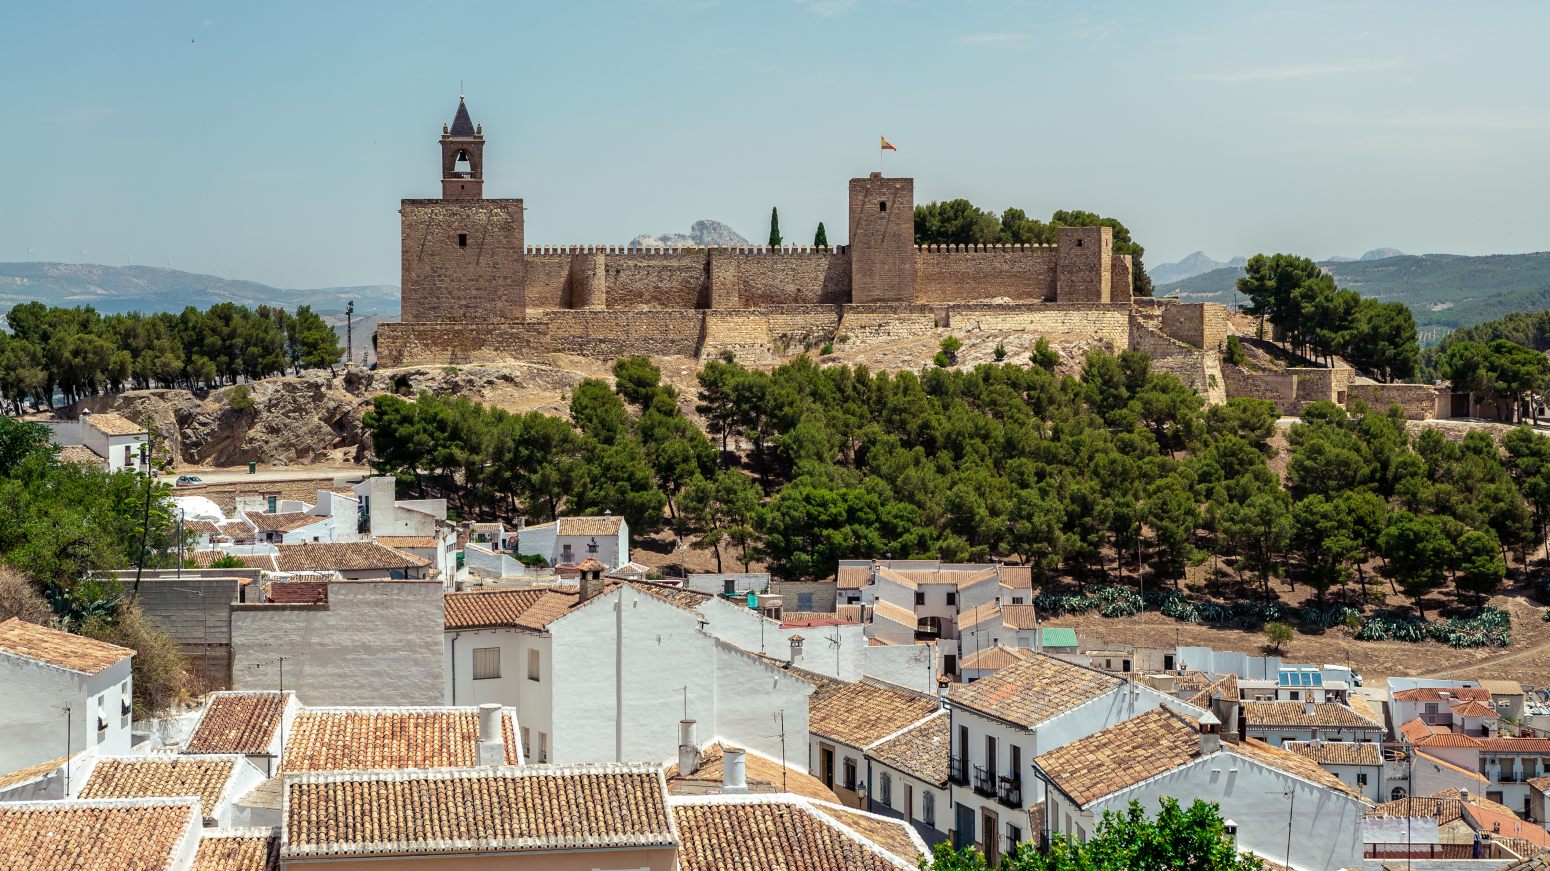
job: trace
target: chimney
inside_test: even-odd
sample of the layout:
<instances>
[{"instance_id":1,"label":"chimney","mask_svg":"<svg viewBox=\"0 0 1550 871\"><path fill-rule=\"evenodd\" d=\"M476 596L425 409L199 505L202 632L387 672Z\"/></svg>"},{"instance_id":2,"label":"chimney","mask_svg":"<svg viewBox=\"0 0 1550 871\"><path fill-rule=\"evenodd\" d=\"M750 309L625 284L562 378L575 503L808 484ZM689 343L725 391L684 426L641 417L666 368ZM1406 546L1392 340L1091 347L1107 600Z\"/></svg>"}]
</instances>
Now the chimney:
<instances>
[{"instance_id":1,"label":"chimney","mask_svg":"<svg viewBox=\"0 0 1550 871\"><path fill-rule=\"evenodd\" d=\"M478 709L479 723L479 765L484 766L500 766L505 764L505 746L501 728L501 720L502 706L494 703L480 704Z\"/></svg>"},{"instance_id":2,"label":"chimney","mask_svg":"<svg viewBox=\"0 0 1550 871\"><path fill-rule=\"evenodd\" d=\"M1221 721L1209 710L1199 721L1199 756L1205 756L1217 752L1221 745Z\"/></svg>"},{"instance_id":3,"label":"chimney","mask_svg":"<svg viewBox=\"0 0 1550 871\"><path fill-rule=\"evenodd\" d=\"M678 768L680 776L688 776L693 774L698 770L699 760L698 748L695 739L695 729L696 721L691 719L680 720L680 737L678 749Z\"/></svg>"},{"instance_id":4,"label":"chimney","mask_svg":"<svg viewBox=\"0 0 1550 871\"><path fill-rule=\"evenodd\" d=\"M789 637L790 652L788 662L794 666L802 656L804 637L799 634L795 634Z\"/></svg>"},{"instance_id":5,"label":"chimney","mask_svg":"<svg viewBox=\"0 0 1550 871\"><path fill-rule=\"evenodd\" d=\"M590 600L603 592L604 586L600 573L585 571L581 574L578 587L579 591L578 604Z\"/></svg>"},{"instance_id":6,"label":"chimney","mask_svg":"<svg viewBox=\"0 0 1550 871\"><path fill-rule=\"evenodd\" d=\"M746 781L745 758L745 749L729 746L723 746L723 794L745 794L748 790Z\"/></svg>"},{"instance_id":7,"label":"chimney","mask_svg":"<svg viewBox=\"0 0 1550 871\"><path fill-rule=\"evenodd\" d=\"M1310 698L1304 702L1304 710L1306 715L1310 718L1316 716L1316 703Z\"/></svg>"}]
</instances>

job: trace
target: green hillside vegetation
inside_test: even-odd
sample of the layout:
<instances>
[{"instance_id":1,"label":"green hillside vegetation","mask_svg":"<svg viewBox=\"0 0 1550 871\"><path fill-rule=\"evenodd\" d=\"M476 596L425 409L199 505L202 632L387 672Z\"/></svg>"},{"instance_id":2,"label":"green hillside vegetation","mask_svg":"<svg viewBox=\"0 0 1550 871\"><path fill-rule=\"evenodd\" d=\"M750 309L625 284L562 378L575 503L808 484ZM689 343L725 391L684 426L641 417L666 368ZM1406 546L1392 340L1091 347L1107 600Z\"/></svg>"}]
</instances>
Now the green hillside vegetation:
<instances>
[{"instance_id":1,"label":"green hillside vegetation","mask_svg":"<svg viewBox=\"0 0 1550 871\"><path fill-rule=\"evenodd\" d=\"M336 332L305 304L293 314L280 307L261 306L251 309L231 303L218 303L203 311L189 306L177 314L162 312L101 315L91 307L61 308L30 301L13 307L6 315L9 333L0 332L0 401L18 412L28 403L51 406L57 394L69 402L88 396L131 389L186 387L192 389L261 378L304 368L333 367L343 355Z\"/></svg>"},{"instance_id":2,"label":"green hillside vegetation","mask_svg":"<svg viewBox=\"0 0 1550 871\"><path fill-rule=\"evenodd\" d=\"M1492 320L1516 312L1550 309L1550 253L1537 253L1475 257L1449 254L1407 255L1371 261L1325 262L1318 264L1329 269L1337 284L1378 300L1402 302L1412 309L1418 330L1431 335ZM1236 282L1243 270L1226 267L1183 280L1157 286L1157 295L1179 295L1194 301L1213 301L1231 305Z\"/></svg>"},{"instance_id":3,"label":"green hillside vegetation","mask_svg":"<svg viewBox=\"0 0 1550 871\"><path fill-rule=\"evenodd\" d=\"M684 416L688 403L642 357L617 361L615 388L592 378L573 391L570 420L504 413L455 396L379 396L365 420L375 450L374 467L423 495L447 496L461 516L550 518L562 513L619 513L643 536L665 527L723 562L762 562L778 578L831 577L839 559L885 556L970 561L1005 558L1030 565L1047 592L1070 580L1099 596L1056 596L1046 610L1140 608L1143 599L1114 584L1146 567L1165 612L1189 621L1232 612L1236 619L1360 622L1381 575L1411 598L1416 608L1476 610L1543 536L1550 513L1550 440L1521 428L1499 444L1480 430L1453 444L1432 429L1412 438L1398 409L1348 411L1327 402L1310 405L1292 430L1285 482L1269 466L1277 412L1271 402L1239 397L1213 408L1170 374L1152 372L1145 354L1093 352L1085 356L1079 377L1057 377L1045 366L1014 363L893 374L843 366L822 367L806 356L765 373L722 359L704 365L694 403L705 429ZM1215 556L1238 574L1230 600L1258 600L1253 615L1212 603L1185 601L1178 583L1186 568ZM1313 589L1319 607L1292 615L1274 601L1276 580ZM1501 612L1486 612L1495 634L1448 630L1463 643L1506 643ZM1387 613L1367 637L1381 637L1397 618Z\"/></svg>"}]
</instances>

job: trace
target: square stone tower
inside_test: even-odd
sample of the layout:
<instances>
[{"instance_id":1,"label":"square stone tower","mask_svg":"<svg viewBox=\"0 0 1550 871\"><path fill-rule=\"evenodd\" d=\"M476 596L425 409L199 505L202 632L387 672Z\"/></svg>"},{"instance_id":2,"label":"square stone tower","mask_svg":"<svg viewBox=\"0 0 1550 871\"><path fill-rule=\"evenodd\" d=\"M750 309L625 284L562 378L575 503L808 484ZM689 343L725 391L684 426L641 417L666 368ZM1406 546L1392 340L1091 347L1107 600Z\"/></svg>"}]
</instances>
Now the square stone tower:
<instances>
[{"instance_id":1,"label":"square stone tower","mask_svg":"<svg viewBox=\"0 0 1550 871\"><path fill-rule=\"evenodd\" d=\"M1062 226L1057 229L1056 301L1064 303L1108 303L1112 301L1113 233L1112 228L1105 226L1075 227Z\"/></svg>"},{"instance_id":2,"label":"square stone tower","mask_svg":"<svg viewBox=\"0 0 1550 871\"><path fill-rule=\"evenodd\" d=\"M401 320L406 323L426 322L480 324L495 322L519 322L525 320L523 200L519 199L483 199L483 129L473 124L461 96L452 126L444 126L440 142L442 157L442 199L401 201Z\"/></svg>"},{"instance_id":3,"label":"square stone tower","mask_svg":"<svg viewBox=\"0 0 1550 871\"><path fill-rule=\"evenodd\" d=\"M915 256L913 220L913 178L884 178L879 171L866 178L854 178L849 181L849 245L852 303L913 303L915 298Z\"/></svg>"}]
</instances>

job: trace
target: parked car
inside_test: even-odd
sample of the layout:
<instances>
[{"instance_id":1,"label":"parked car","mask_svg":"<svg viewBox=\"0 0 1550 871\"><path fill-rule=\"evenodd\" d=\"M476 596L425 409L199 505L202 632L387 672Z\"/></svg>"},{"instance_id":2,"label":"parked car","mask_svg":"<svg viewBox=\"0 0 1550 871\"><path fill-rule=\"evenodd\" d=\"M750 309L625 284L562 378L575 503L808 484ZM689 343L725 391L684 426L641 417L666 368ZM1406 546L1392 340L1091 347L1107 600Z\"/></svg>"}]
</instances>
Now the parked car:
<instances>
[{"instance_id":1,"label":"parked car","mask_svg":"<svg viewBox=\"0 0 1550 871\"><path fill-rule=\"evenodd\" d=\"M175 486L182 486L195 485L203 483L202 478L195 475L179 475L176 479Z\"/></svg>"}]
</instances>

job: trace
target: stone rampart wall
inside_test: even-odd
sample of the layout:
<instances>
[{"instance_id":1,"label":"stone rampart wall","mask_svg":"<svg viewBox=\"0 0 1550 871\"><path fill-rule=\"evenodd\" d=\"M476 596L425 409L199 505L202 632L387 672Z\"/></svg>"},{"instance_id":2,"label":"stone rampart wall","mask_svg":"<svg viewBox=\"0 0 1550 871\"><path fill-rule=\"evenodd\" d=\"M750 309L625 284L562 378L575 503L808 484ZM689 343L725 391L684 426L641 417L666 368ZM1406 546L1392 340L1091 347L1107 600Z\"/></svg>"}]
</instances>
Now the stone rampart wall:
<instances>
[{"instance_id":1,"label":"stone rampart wall","mask_svg":"<svg viewBox=\"0 0 1550 871\"><path fill-rule=\"evenodd\" d=\"M702 339L705 311L690 310L637 310L629 311L567 310L546 312L548 338L552 351L604 358L638 355L659 356L696 356Z\"/></svg>"},{"instance_id":2,"label":"stone rampart wall","mask_svg":"<svg viewBox=\"0 0 1550 871\"><path fill-rule=\"evenodd\" d=\"M525 257L526 271L524 284L528 309L559 309L571 307L570 279L572 254L529 254Z\"/></svg>"},{"instance_id":3,"label":"stone rampart wall","mask_svg":"<svg viewBox=\"0 0 1550 871\"><path fill-rule=\"evenodd\" d=\"M775 250L764 253L754 253L734 249L726 252L718 251L712 256L712 270L731 270L730 284L737 288L740 305L746 308L795 305L840 304L850 301L850 261L848 253L841 250L802 249L794 250Z\"/></svg>"},{"instance_id":4,"label":"stone rampart wall","mask_svg":"<svg viewBox=\"0 0 1550 871\"><path fill-rule=\"evenodd\" d=\"M696 309L709 307L709 261L705 250L691 250L655 251L651 249L637 249L621 254L608 254L603 257L608 309Z\"/></svg>"},{"instance_id":5,"label":"stone rampart wall","mask_svg":"<svg viewBox=\"0 0 1550 871\"><path fill-rule=\"evenodd\" d=\"M379 325L376 336L378 362L384 367L416 365L457 365L475 363L496 363L508 360L532 359L552 350L548 337L548 324L541 322L522 323L488 323L472 325L461 323L384 323Z\"/></svg>"},{"instance_id":6,"label":"stone rampart wall","mask_svg":"<svg viewBox=\"0 0 1550 871\"><path fill-rule=\"evenodd\" d=\"M1384 412L1392 405L1399 405L1407 419L1424 420L1437 418L1439 402L1447 402L1450 395L1446 389L1427 384L1376 384L1352 383L1348 393L1348 402L1362 401L1373 411Z\"/></svg>"},{"instance_id":7,"label":"stone rampart wall","mask_svg":"<svg viewBox=\"0 0 1550 871\"><path fill-rule=\"evenodd\" d=\"M953 303L1004 297L1016 302L1055 300L1057 252L1054 246L917 246L915 254L916 287L915 300L924 303Z\"/></svg>"},{"instance_id":8,"label":"stone rampart wall","mask_svg":"<svg viewBox=\"0 0 1550 871\"><path fill-rule=\"evenodd\" d=\"M1295 376L1282 372L1252 372L1238 366L1222 366L1223 379L1228 397L1248 397L1271 401L1282 415L1296 414L1301 406L1295 398Z\"/></svg>"},{"instance_id":9,"label":"stone rampart wall","mask_svg":"<svg viewBox=\"0 0 1550 871\"><path fill-rule=\"evenodd\" d=\"M1130 308L1129 304L1077 303L1032 303L1016 304L956 305L949 307L946 325L955 329L1010 332L1021 331L1050 336L1061 335L1092 336L1103 340L1115 351L1126 350L1130 344Z\"/></svg>"}]
</instances>

